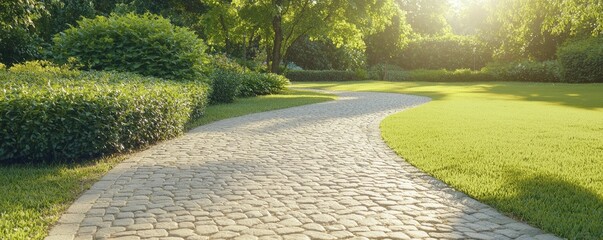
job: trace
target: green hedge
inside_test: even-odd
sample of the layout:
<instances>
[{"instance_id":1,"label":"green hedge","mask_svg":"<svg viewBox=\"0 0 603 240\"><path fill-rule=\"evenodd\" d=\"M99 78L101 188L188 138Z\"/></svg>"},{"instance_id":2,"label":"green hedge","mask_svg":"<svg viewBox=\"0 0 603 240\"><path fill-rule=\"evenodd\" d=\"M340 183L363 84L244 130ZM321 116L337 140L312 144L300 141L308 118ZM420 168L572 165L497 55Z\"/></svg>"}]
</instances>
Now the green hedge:
<instances>
[{"instance_id":1,"label":"green hedge","mask_svg":"<svg viewBox=\"0 0 603 240\"><path fill-rule=\"evenodd\" d=\"M125 15L98 16L93 19L84 19L78 22L78 26L70 28L54 37L53 55L58 62L67 62L69 58L76 58L79 63L83 65L83 69L133 72L145 75L177 80L198 78L205 71L202 61L206 57L204 53L205 45L193 31L172 25L169 20L150 14L138 15L130 13Z\"/></svg>"},{"instance_id":2,"label":"green hedge","mask_svg":"<svg viewBox=\"0 0 603 240\"><path fill-rule=\"evenodd\" d=\"M385 75L383 80L390 81L407 81L430 82L465 82L488 81L492 81L492 76L488 74L484 73L480 71L474 71L466 69L462 69L451 71L443 69L439 70L422 70L400 71L387 71Z\"/></svg>"},{"instance_id":3,"label":"green hedge","mask_svg":"<svg viewBox=\"0 0 603 240\"><path fill-rule=\"evenodd\" d=\"M521 62L503 63L491 63L481 71L490 75L494 81L508 81L531 82L561 82L559 66L557 61L534 62L532 61L519 61Z\"/></svg>"},{"instance_id":4,"label":"green hedge","mask_svg":"<svg viewBox=\"0 0 603 240\"><path fill-rule=\"evenodd\" d=\"M260 73L250 72L244 74L242 78L241 86L239 88L239 92L238 96L245 97L249 97L261 95L273 94L281 92L289 84L289 80L283 76L275 74L269 73Z\"/></svg>"},{"instance_id":5,"label":"green hedge","mask_svg":"<svg viewBox=\"0 0 603 240\"><path fill-rule=\"evenodd\" d=\"M492 51L482 42L473 37L459 36L444 36L420 38L409 43L394 59L395 64L405 69L446 69L450 70L461 69L469 69L478 70L485 66L492 58Z\"/></svg>"},{"instance_id":6,"label":"green hedge","mask_svg":"<svg viewBox=\"0 0 603 240\"><path fill-rule=\"evenodd\" d=\"M561 68L561 76L565 82L578 83L588 83L603 82L603 37L598 37L596 38L590 38L577 41L571 42L559 48L557 53Z\"/></svg>"},{"instance_id":7,"label":"green hedge","mask_svg":"<svg viewBox=\"0 0 603 240\"><path fill-rule=\"evenodd\" d=\"M183 133L185 124L189 121L202 115L207 101L207 86L201 83L189 82L173 82L131 74L111 72L84 72L70 76L53 73L38 74L34 72L12 71L0 71L0 86L5 90L0 92L0 156L0 162L54 162L71 161L129 150L174 137Z\"/></svg>"},{"instance_id":8,"label":"green hedge","mask_svg":"<svg viewBox=\"0 0 603 240\"><path fill-rule=\"evenodd\" d=\"M319 81L349 81L362 80L361 76L355 72L350 71L334 70L293 70L285 73L285 77L293 81L304 81L308 82Z\"/></svg>"},{"instance_id":9,"label":"green hedge","mask_svg":"<svg viewBox=\"0 0 603 240\"><path fill-rule=\"evenodd\" d=\"M219 103L230 103L234 101L238 94L242 79L243 74L235 71L220 69L215 69L210 76L211 82L211 90L210 99L212 104Z\"/></svg>"}]
</instances>

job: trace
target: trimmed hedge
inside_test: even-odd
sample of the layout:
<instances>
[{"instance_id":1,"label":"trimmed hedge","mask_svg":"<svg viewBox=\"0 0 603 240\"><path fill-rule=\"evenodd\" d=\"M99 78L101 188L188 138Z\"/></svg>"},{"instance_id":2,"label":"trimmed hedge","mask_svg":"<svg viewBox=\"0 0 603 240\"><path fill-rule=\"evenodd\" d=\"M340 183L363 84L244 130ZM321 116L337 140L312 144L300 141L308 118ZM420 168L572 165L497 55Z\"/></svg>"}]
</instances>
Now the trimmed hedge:
<instances>
[{"instance_id":1,"label":"trimmed hedge","mask_svg":"<svg viewBox=\"0 0 603 240\"><path fill-rule=\"evenodd\" d=\"M111 72L83 72L67 77L61 74L12 71L0 71L0 86L5 90L0 92L0 156L0 162L58 162L78 160L119 152L123 152L182 134L186 123L201 116L206 105L208 88L204 83L188 82L174 82L132 74Z\"/></svg>"},{"instance_id":2,"label":"trimmed hedge","mask_svg":"<svg viewBox=\"0 0 603 240\"><path fill-rule=\"evenodd\" d=\"M285 73L285 77L293 81L307 81L311 82L316 81L350 81L363 80L356 72L349 71L335 70L293 70Z\"/></svg>"},{"instance_id":3,"label":"trimmed hedge","mask_svg":"<svg viewBox=\"0 0 603 240\"><path fill-rule=\"evenodd\" d=\"M199 78L202 73L202 62L205 57L204 51L206 47L193 31L172 25L169 20L156 15L149 14L139 15L131 13L123 15L98 16L93 19L85 19L78 21L78 27L72 27L54 37L53 55L57 61L65 63L70 58L75 58L87 70L98 70L132 72L138 73L148 76L152 76L175 80L191 80Z\"/></svg>"},{"instance_id":4,"label":"trimmed hedge","mask_svg":"<svg viewBox=\"0 0 603 240\"><path fill-rule=\"evenodd\" d=\"M521 62L503 63L491 63L481 71L488 74L490 74L494 81L508 81L531 82L561 82L559 66L557 61L534 62L532 61L519 61Z\"/></svg>"},{"instance_id":5,"label":"trimmed hedge","mask_svg":"<svg viewBox=\"0 0 603 240\"><path fill-rule=\"evenodd\" d=\"M400 71L387 71L385 75L383 80L388 81L407 81L430 82L465 82L488 81L492 81L492 76L488 74L478 71L474 71L466 69L462 69L451 71L443 69L438 70L422 70Z\"/></svg>"},{"instance_id":6,"label":"trimmed hedge","mask_svg":"<svg viewBox=\"0 0 603 240\"><path fill-rule=\"evenodd\" d=\"M561 76L565 82L576 83L590 83L603 82L603 37L599 37L595 38L590 38L568 43L558 49L557 53L561 68Z\"/></svg>"},{"instance_id":7,"label":"trimmed hedge","mask_svg":"<svg viewBox=\"0 0 603 240\"><path fill-rule=\"evenodd\" d=\"M449 35L451 36L444 36L420 38L412 41L394 58L394 63L405 69L446 69L450 70L461 69L469 69L478 70L485 66L492 58L492 50L488 48L486 44L473 37Z\"/></svg>"}]
</instances>

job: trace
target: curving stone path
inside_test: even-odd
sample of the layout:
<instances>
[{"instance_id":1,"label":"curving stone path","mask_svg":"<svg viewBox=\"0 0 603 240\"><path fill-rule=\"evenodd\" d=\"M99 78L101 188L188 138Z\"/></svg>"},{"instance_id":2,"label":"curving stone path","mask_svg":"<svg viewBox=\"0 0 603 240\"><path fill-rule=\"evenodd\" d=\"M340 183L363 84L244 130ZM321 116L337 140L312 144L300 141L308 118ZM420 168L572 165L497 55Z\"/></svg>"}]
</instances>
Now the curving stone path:
<instances>
[{"instance_id":1,"label":"curving stone path","mask_svg":"<svg viewBox=\"0 0 603 240\"><path fill-rule=\"evenodd\" d=\"M428 98L408 95L375 93L338 93L341 97L336 101L250 115L221 121L200 127L175 140L165 142L140 153L118 165L75 202L61 218L47 239L292 239L532 239L557 239L553 235L545 234L540 230L502 215L495 210L452 189L405 162L384 144L379 134L379 123L386 115L427 102Z\"/></svg>"}]
</instances>

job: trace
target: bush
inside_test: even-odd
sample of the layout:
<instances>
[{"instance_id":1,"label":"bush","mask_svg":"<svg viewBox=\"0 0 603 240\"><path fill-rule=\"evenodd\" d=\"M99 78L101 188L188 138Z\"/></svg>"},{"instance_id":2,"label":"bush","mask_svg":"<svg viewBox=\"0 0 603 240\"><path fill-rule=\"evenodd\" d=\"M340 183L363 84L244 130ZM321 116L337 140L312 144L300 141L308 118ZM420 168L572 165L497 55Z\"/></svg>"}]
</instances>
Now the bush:
<instances>
[{"instance_id":1,"label":"bush","mask_svg":"<svg viewBox=\"0 0 603 240\"><path fill-rule=\"evenodd\" d=\"M75 76L68 77L50 74L42 78L29 78L35 74L16 71L1 71L0 76L0 84L4 90L0 94L0 162L41 162L68 161L125 151L147 145L154 142L171 138L182 133L187 122L195 118L200 117L206 105L207 95L207 86L201 83L189 82L170 82L155 78L143 77L134 74L111 72L83 72Z\"/></svg>"},{"instance_id":2,"label":"bush","mask_svg":"<svg viewBox=\"0 0 603 240\"><path fill-rule=\"evenodd\" d=\"M562 78L565 82L578 83L588 83L603 82L603 37L599 37L595 38L590 38L577 41L571 42L559 48L557 53L561 68L561 74Z\"/></svg>"},{"instance_id":3,"label":"bush","mask_svg":"<svg viewBox=\"0 0 603 240\"><path fill-rule=\"evenodd\" d=\"M211 89L212 89L210 97L212 103L230 103L234 101L239 92L239 87L241 86L242 78L243 74L233 71L220 69L216 69L210 76L211 82Z\"/></svg>"},{"instance_id":4,"label":"bush","mask_svg":"<svg viewBox=\"0 0 603 240\"><path fill-rule=\"evenodd\" d=\"M209 58L209 65L208 63L209 68L207 72L212 72L216 70L221 70L230 71L238 73L242 73L247 71L246 67L240 65L240 64L224 55L220 54L216 54L218 55L210 55Z\"/></svg>"},{"instance_id":5,"label":"bush","mask_svg":"<svg viewBox=\"0 0 603 240\"><path fill-rule=\"evenodd\" d=\"M522 62L504 63L491 63L481 71L491 75L494 80L499 81L509 81L532 82L560 82L559 64L555 61L538 62L528 61L520 61Z\"/></svg>"},{"instance_id":6,"label":"bush","mask_svg":"<svg viewBox=\"0 0 603 240\"><path fill-rule=\"evenodd\" d=\"M136 15L131 13L124 15L98 16L93 19L84 19L78 22L79 27L73 27L55 36L53 49L54 55L59 62L66 62L69 57L75 57L83 66L84 70L113 70L139 73L145 75L177 80L186 79L195 79L199 77L204 56L205 45L193 32L185 28L175 27L166 19L152 14Z\"/></svg>"},{"instance_id":7,"label":"bush","mask_svg":"<svg viewBox=\"0 0 603 240\"><path fill-rule=\"evenodd\" d=\"M280 75L269 73L255 73L247 73L243 75L241 85L239 91L239 96L244 97L249 97L253 96L262 95L273 94L281 92L289 83L288 79Z\"/></svg>"},{"instance_id":8,"label":"bush","mask_svg":"<svg viewBox=\"0 0 603 240\"><path fill-rule=\"evenodd\" d=\"M490 61L492 57L492 52L485 44L474 38L462 36L441 36L437 37L420 38L409 43L399 54L394 60L397 65L405 69L446 69L450 70L461 69L471 69L475 70L483 68L486 63Z\"/></svg>"},{"instance_id":9,"label":"bush","mask_svg":"<svg viewBox=\"0 0 603 240\"><path fill-rule=\"evenodd\" d=\"M348 81L363 80L355 72L351 71L329 70L303 70L301 71L290 71L285 74L286 78L290 79L292 81Z\"/></svg>"}]
</instances>

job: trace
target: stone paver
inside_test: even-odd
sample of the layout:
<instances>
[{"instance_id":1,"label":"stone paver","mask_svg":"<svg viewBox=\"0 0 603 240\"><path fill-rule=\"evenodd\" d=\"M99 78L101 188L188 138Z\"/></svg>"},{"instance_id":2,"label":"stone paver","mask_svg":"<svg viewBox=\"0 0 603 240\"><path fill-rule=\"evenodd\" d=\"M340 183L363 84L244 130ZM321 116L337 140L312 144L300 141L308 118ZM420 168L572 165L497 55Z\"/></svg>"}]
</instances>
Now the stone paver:
<instances>
[{"instance_id":1,"label":"stone paver","mask_svg":"<svg viewBox=\"0 0 603 240\"><path fill-rule=\"evenodd\" d=\"M78 239L252 239L373 239L377 238L398 239L460 239L473 238L496 239L523 238L556 239L556 237L502 215L490 207L476 201L436 180L405 162L384 144L379 134L379 122L387 115L427 102L428 98L408 95L377 93L338 93L341 97L335 101L255 114L221 121L197 128L180 138L162 143L137 154L115 167L72 205L51 232L47 239L73 238Z\"/></svg>"}]
</instances>

